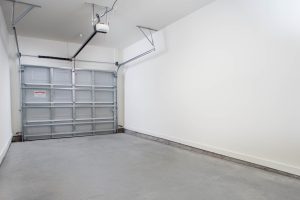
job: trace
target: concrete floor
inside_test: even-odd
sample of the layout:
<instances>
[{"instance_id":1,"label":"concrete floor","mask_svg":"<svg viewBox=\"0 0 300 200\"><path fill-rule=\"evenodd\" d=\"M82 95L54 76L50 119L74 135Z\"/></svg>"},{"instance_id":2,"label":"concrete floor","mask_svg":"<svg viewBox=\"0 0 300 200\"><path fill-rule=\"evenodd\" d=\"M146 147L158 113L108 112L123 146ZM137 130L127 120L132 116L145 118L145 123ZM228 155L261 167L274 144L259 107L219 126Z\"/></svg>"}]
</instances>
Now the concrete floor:
<instances>
[{"instance_id":1,"label":"concrete floor","mask_svg":"<svg viewBox=\"0 0 300 200\"><path fill-rule=\"evenodd\" d=\"M12 144L8 154L0 170L0 200L6 200L300 200L300 180L294 179L210 157L128 135L119 134L113 135L30 142Z\"/></svg>"}]
</instances>

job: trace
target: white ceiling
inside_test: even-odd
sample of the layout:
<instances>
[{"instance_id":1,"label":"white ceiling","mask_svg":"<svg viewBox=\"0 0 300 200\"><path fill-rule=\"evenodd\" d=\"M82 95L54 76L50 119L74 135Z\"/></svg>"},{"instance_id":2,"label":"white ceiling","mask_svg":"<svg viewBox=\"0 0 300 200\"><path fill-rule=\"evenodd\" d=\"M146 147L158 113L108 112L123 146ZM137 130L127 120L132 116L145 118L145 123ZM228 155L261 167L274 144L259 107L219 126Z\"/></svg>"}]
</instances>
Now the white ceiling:
<instances>
[{"instance_id":1,"label":"white ceiling","mask_svg":"<svg viewBox=\"0 0 300 200\"><path fill-rule=\"evenodd\" d=\"M140 25L150 27L156 29L160 29L185 16L215 0L118 0L114 12L111 13L110 20L110 25L111 31L106 35L100 34L95 37L92 42L95 45L121 48L131 44L144 36L136 29L136 25ZM101 5L110 7L114 0L23 0L24 2L41 5L43 7L32 10L22 21L17 24L17 28L18 34L23 36L40 38L79 43L84 42L89 35L93 32L93 28L91 24L92 12L92 7L84 3L91 2ZM2 10L8 23L11 17L11 3L1 0ZM17 9L19 13L24 7L19 7ZM81 32L83 35L82 39L80 36Z\"/></svg>"}]
</instances>

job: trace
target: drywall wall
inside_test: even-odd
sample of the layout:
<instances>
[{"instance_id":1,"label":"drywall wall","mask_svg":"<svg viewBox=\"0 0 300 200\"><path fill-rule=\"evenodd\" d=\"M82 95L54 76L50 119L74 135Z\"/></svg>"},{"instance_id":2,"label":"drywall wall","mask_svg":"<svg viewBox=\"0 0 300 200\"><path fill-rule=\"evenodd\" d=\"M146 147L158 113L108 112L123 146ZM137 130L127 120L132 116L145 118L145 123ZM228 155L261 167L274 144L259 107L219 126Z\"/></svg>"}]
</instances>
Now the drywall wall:
<instances>
[{"instance_id":1,"label":"drywall wall","mask_svg":"<svg viewBox=\"0 0 300 200\"><path fill-rule=\"evenodd\" d=\"M65 42L48 40L33 38L23 37L19 36L19 42L20 50L23 55L20 62L24 65L53 66L56 67L72 67L73 62L62 61L47 59L43 59L32 57L28 57L24 55L32 55L36 56L41 55L49 56L66 57L71 57L78 50L81 45L80 44L66 43ZM87 46L80 54L77 59L81 60L85 60L107 62L116 62L118 58L118 50L112 48L108 48L96 46ZM12 112L13 134L21 131L20 97L19 72L18 68L14 68L11 75L12 77L12 93L14 97L12 100ZM114 70L116 69L115 65L107 64L103 64L84 62L76 62L76 68L84 68L106 70ZM123 85L122 79L122 75L123 74L119 73L120 77L118 85L119 89L118 101L121 102L123 101L122 85ZM119 124L123 126L123 110L122 103L120 103L119 110Z\"/></svg>"},{"instance_id":2,"label":"drywall wall","mask_svg":"<svg viewBox=\"0 0 300 200\"><path fill-rule=\"evenodd\" d=\"M125 78L125 128L171 140L203 149L300 175L300 103L300 78L300 42L299 15L300 2L292 0L217 0L160 31L165 39L165 50L156 55L151 55L142 60L126 67ZM147 41L141 41L123 50L124 61L147 48Z\"/></svg>"},{"instance_id":3,"label":"drywall wall","mask_svg":"<svg viewBox=\"0 0 300 200\"><path fill-rule=\"evenodd\" d=\"M10 40L6 24L3 16L2 9L0 6L0 165L8 149L11 142L12 133L11 122L11 109L10 76L10 66L14 63L13 56L10 51L9 44Z\"/></svg>"}]
</instances>

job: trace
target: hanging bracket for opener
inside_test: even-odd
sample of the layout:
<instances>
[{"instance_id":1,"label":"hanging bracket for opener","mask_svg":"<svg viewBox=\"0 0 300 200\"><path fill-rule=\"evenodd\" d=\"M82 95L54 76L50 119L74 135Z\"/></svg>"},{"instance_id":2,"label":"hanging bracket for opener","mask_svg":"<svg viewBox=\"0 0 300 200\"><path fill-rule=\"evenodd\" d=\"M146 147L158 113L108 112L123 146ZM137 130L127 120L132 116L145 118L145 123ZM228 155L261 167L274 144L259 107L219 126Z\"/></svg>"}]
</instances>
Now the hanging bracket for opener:
<instances>
[{"instance_id":1,"label":"hanging bracket for opener","mask_svg":"<svg viewBox=\"0 0 300 200\"><path fill-rule=\"evenodd\" d=\"M118 64L118 67L117 72L122 66L134 61L151 53L155 51L156 50L154 41L152 32L154 32L159 31L152 28L141 26L137 26L137 27L142 33L149 42L151 44L152 48L152 49L149 50L134 57L125 61L122 63ZM146 30L149 31L149 35L147 35Z\"/></svg>"},{"instance_id":2,"label":"hanging bracket for opener","mask_svg":"<svg viewBox=\"0 0 300 200\"><path fill-rule=\"evenodd\" d=\"M152 46L155 47L154 40L153 41L153 36L152 32L156 32L157 30L150 28L141 26L137 26L137 27L142 33ZM148 30L150 35L150 38L145 31L146 30Z\"/></svg>"},{"instance_id":3,"label":"hanging bracket for opener","mask_svg":"<svg viewBox=\"0 0 300 200\"><path fill-rule=\"evenodd\" d=\"M41 6L33 4L28 3L15 0L5 0L13 3L13 9L12 13L11 26L14 27L15 27L17 23L21 21L32 9L37 8L41 8ZM25 10L20 14L17 16L15 16L15 4L21 4L27 6L26 10Z\"/></svg>"},{"instance_id":4,"label":"hanging bracket for opener","mask_svg":"<svg viewBox=\"0 0 300 200\"><path fill-rule=\"evenodd\" d=\"M13 0L6 0L4 1L12 2L12 10L11 23L11 27L13 30L13 32L15 39L17 50L18 53L17 54L19 61L19 63L21 63L20 59L21 55L19 47L18 38L16 28L16 24L22 20L32 9L37 8L41 8L41 6L24 2ZM20 14L16 17L15 16L15 5L18 4L19 4L27 6L27 9Z\"/></svg>"}]
</instances>

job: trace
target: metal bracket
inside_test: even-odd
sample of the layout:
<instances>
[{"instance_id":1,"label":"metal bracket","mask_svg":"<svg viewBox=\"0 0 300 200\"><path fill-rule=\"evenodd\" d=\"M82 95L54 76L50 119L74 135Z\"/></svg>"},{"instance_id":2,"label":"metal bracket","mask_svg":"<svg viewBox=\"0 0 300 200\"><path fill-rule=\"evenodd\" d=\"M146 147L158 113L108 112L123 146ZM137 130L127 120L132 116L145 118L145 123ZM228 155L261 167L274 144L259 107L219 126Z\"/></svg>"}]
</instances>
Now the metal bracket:
<instances>
[{"instance_id":1,"label":"metal bracket","mask_svg":"<svg viewBox=\"0 0 300 200\"><path fill-rule=\"evenodd\" d=\"M137 26L137 27L142 33L154 48L155 46L154 41L152 33L153 31L156 32L157 30L150 28L141 26ZM150 37L146 34L145 30L149 31Z\"/></svg>"},{"instance_id":2,"label":"metal bracket","mask_svg":"<svg viewBox=\"0 0 300 200\"><path fill-rule=\"evenodd\" d=\"M104 10L106 11L110 9L111 9L111 8L104 6L94 3L89 2L85 2L85 4L91 6L92 8L92 24L93 26L100 21L99 19L100 17L96 12L96 7L101 8L99 9ZM99 18L97 17L99 16Z\"/></svg>"},{"instance_id":3,"label":"metal bracket","mask_svg":"<svg viewBox=\"0 0 300 200\"><path fill-rule=\"evenodd\" d=\"M136 56L121 63L118 63L117 73L122 66L134 61L151 53L155 51L156 50L154 41L152 32L157 31L159 31L151 28L141 26L137 26L137 27L142 33L146 38L148 40L152 47L153 48L149 50ZM150 34L150 38L146 33L145 30L148 30Z\"/></svg>"},{"instance_id":4,"label":"metal bracket","mask_svg":"<svg viewBox=\"0 0 300 200\"><path fill-rule=\"evenodd\" d=\"M24 2L13 0L5 0L13 3L12 13L11 26L14 27L15 27L17 23L21 21L32 9L37 8L41 8L41 6L37 5ZM27 6L29 7L19 15L20 16L15 17L15 4L21 4Z\"/></svg>"}]
</instances>

